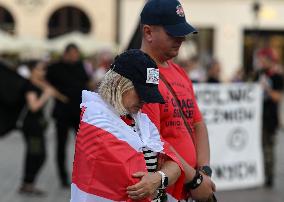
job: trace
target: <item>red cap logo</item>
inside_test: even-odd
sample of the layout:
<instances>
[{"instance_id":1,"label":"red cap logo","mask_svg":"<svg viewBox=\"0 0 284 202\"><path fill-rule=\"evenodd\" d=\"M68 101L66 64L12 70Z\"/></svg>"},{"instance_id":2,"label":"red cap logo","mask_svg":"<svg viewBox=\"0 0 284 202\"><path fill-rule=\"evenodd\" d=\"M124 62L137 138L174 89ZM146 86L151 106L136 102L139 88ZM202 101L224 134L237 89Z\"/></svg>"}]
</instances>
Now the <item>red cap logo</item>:
<instances>
[{"instance_id":1,"label":"red cap logo","mask_svg":"<svg viewBox=\"0 0 284 202\"><path fill-rule=\"evenodd\" d=\"M185 16L184 11L181 5L178 5L176 8L176 12L178 16L183 17Z\"/></svg>"}]
</instances>

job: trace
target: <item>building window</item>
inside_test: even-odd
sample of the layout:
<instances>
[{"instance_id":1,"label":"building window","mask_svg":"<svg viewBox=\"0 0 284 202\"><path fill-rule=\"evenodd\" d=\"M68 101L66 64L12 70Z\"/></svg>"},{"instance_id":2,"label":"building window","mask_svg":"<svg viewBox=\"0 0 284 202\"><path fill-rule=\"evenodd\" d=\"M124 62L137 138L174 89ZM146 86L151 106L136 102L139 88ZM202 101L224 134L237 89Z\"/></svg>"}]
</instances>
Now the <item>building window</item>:
<instances>
[{"instance_id":1,"label":"building window","mask_svg":"<svg viewBox=\"0 0 284 202\"><path fill-rule=\"evenodd\" d=\"M197 27L198 33L199 34L190 34L186 39L182 45L178 58L182 60L191 58L192 57L198 57L199 62L201 66L206 67L215 54L213 53L214 47L214 32L213 28L199 27Z\"/></svg>"},{"instance_id":2,"label":"building window","mask_svg":"<svg viewBox=\"0 0 284 202\"><path fill-rule=\"evenodd\" d=\"M53 38L70 32L77 31L84 33L89 33L91 29L91 23L88 17L84 12L79 9L75 7L68 6L59 9L54 12L50 18L48 24L48 38Z\"/></svg>"},{"instance_id":3,"label":"building window","mask_svg":"<svg viewBox=\"0 0 284 202\"><path fill-rule=\"evenodd\" d=\"M284 30L244 30L244 36L243 57L243 61L244 69L247 74L249 74L254 71L255 71L255 64L255 55L256 51L262 48L268 47L273 49L276 53L278 57L278 60L279 64L284 64ZM282 65L283 71L284 69Z\"/></svg>"},{"instance_id":4,"label":"building window","mask_svg":"<svg viewBox=\"0 0 284 202\"><path fill-rule=\"evenodd\" d=\"M14 19L11 13L6 9L0 6L0 29L11 34L14 34L15 32L15 24Z\"/></svg>"},{"instance_id":5,"label":"building window","mask_svg":"<svg viewBox=\"0 0 284 202\"><path fill-rule=\"evenodd\" d=\"M197 53L198 53L202 64L205 65L207 65L209 59L210 61L214 55L213 51L214 49L214 30L213 28L197 27L195 28L198 30L198 34L193 34L188 37L189 43L195 43L197 49Z\"/></svg>"}]
</instances>

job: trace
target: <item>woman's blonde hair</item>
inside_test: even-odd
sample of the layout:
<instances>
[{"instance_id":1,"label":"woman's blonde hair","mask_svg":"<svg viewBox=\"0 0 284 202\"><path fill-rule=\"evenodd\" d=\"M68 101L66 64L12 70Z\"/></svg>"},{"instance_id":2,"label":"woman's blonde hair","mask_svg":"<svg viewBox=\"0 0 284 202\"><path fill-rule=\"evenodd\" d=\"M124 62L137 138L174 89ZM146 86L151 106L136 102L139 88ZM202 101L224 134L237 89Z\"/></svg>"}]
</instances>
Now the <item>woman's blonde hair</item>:
<instances>
[{"instance_id":1,"label":"woman's blonde hair","mask_svg":"<svg viewBox=\"0 0 284 202\"><path fill-rule=\"evenodd\" d=\"M114 107L117 112L121 115L124 115L128 113L124 106L123 107L122 99L122 95L127 91L134 88L134 86L132 82L128 79L124 77L112 70L109 70L104 77L100 84L98 88L98 93L102 98L105 101Z\"/></svg>"}]
</instances>

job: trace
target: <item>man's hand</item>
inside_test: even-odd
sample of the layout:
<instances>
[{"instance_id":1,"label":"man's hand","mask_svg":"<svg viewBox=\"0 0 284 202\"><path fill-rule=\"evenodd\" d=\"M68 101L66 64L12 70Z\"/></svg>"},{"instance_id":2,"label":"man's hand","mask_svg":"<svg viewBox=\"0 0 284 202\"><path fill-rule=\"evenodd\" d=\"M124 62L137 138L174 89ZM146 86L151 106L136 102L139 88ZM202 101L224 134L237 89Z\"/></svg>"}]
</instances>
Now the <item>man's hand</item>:
<instances>
[{"instance_id":1,"label":"man's hand","mask_svg":"<svg viewBox=\"0 0 284 202\"><path fill-rule=\"evenodd\" d=\"M216 187L211 178L204 174L205 173L200 172L203 177L203 180L199 187L195 188L197 189L190 190L191 195L193 200L206 200L216 191Z\"/></svg>"},{"instance_id":2,"label":"man's hand","mask_svg":"<svg viewBox=\"0 0 284 202\"><path fill-rule=\"evenodd\" d=\"M153 198L154 195L161 184L161 175L158 173L157 173L137 172L132 175L135 178L141 178L141 181L137 183L134 185L127 187L127 191L128 197L134 200L140 200L149 197Z\"/></svg>"}]
</instances>

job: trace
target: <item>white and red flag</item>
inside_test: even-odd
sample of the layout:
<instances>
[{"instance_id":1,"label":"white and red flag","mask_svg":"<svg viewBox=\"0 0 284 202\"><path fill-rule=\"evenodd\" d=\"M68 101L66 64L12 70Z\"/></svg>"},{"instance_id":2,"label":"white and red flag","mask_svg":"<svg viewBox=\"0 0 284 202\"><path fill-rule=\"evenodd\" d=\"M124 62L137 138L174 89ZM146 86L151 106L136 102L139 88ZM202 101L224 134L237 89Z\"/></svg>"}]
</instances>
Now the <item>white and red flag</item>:
<instances>
[{"instance_id":1,"label":"white and red flag","mask_svg":"<svg viewBox=\"0 0 284 202\"><path fill-rule=\"evenodd\" d=\"M139 171L147 172L146 165L143 153L141 148L145 147L155 152L159 152L165 154L173 160L177 162L182 169L181 165L174 153L169 150L169 145L161 140L157 129L147 116L147 115L139 112L134 118L140 129L140 134L133 131L120 117L111 106L105 103L97 93L87 91L83 91L82 96L82 105L81 103L82 112L80 126L76 138L76 143L72 177L71 194L71 202L120 201L132 201L128 196L126 192L126 188L131 185L135 184L141 179L133 178L132 174ZM169 187L171 198L180 199L182 193L182 189L184 181L184 174L182 170L182 173L175 185ZM142 201L150 201L150 199L146 199Z\"/></svg>"}]
</instances>

